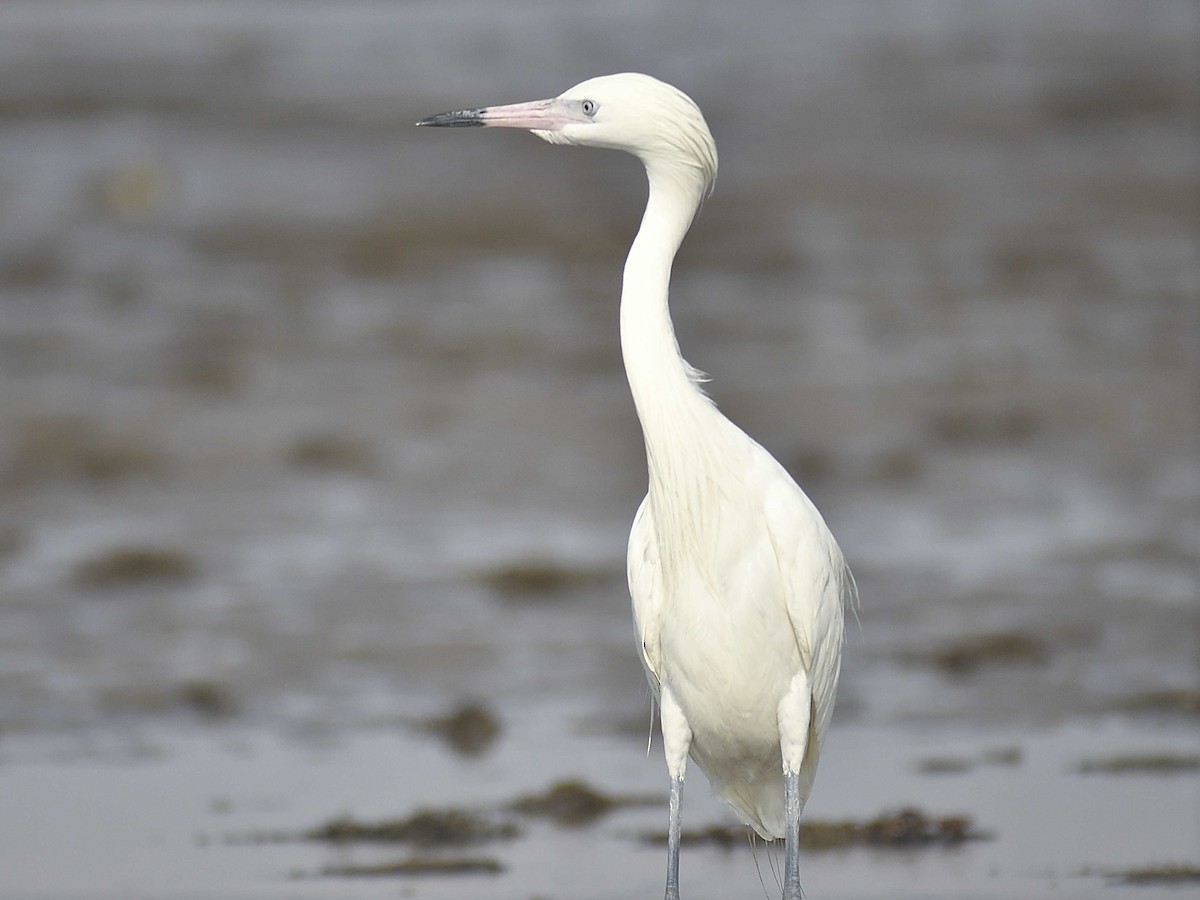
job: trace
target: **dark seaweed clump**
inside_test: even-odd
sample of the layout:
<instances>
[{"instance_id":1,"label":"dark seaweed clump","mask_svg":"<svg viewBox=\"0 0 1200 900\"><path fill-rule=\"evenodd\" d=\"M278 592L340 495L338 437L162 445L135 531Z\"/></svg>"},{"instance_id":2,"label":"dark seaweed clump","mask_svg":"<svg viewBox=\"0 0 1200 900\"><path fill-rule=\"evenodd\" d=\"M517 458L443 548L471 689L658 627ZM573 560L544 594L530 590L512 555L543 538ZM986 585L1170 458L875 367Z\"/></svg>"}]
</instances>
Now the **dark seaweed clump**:
<instances>
[{"instance_id":1,"label":"dark seaweed clump","mask_svg":"<svg viewBox=\"0 0 1200 900\"><path fill-rule=\"evenodd\" d=\"M863 822L850 821L830 822L816 820L803 823L800 835L802 848L814 851L861 847L894 848L922 848L953 847L968 841L988 839L989 835L976 830L968 816L932 817L912 808L890 813ZM739 845L751 846L748 829L738 826L713 826L706 829L687 831L681 834L681 843L710 845L726 849ZM666 833L647 834L642 838L649 843L666 844Z\"/></svg>"},{"instance_id":2,"label":"dark seaweed clump","mask_svg":"<svg viewBox=\"0 0 1200 900\"><path fill-rule=\"evenodd\" d=\"M543 600L557 595L603 583L613 577L613 573L607 569L593 568L547 559L530 559L513 561L477 574L476 579L508 601Z\"/></svg>"},{"instance_id":3,"label":"dark seaweed clump","mask_svg":"<svg viewBox=\"0 0 1200 900\"><path fill-rule=\"evenodd\" d=\"M931 757L921 760L917 765L917 772L926 775L947 775L962 774L970 771L978 764L997 766L1018 766L1022 759L1022 753L1019 747L1010 746L989 750L974 758L953 756L943 757Z\"/></svg>"},{"instance_id":4,"label":"dark seaweed clump","mask_svg":"<svg viewBox=\"0 0 1200 900\"><path fill-rule=\"evenodd\" d=\"M1164 864L1144 867L1111 874L1110 877L1121 883L1133 885L1173 885L1200 884L1200 867L1192 864Z\"/></svg>"},{"instance_id":5,"label":"dark seaweed clump","mask_svg":"<svg viewBox=\"0 0 1200 900\"><path fill-rule=\"evenodd\" d=\"M483 754L493 743L501 731L500 722L490 710L478 703L469 702L463 704L446 716L427 719L422 724L426 730L444 739L454 750L465 756L477 756Z\"/></svg>"},{"instance_id":6,"label":"dark seaweed clump","mask_svg":"<svg viewBox=\"0 0 1200 900\"><path fill-rule=\"evenodd\" d=\"M954 757L931 757L921 761L918 765L918 770L921 774L934 775L946 775L963 774L971 770L972 764L970 760Z\"/></svg>"},{"instance_id":7,"label":"dark seaweed clump","mask_svg":"<svg viewBox=\"0 0 1200 900\"><path fill-rule=\"evenodd\" d=\"M1126 699L1116 705L1120 711L1135 714L1140 713L1157 714L1174 714L1193 717L1200 717L1200 690L1184 688L1146 692Z\"/></svg>"},{"instance_id":8,"label":"dark seaweed clump","mask_svg":"<svg viewBox=\"0 0 1200 900\"><path fill-rule=\"evenodd\" d=\"M334 819L305 833L304 839L342 844L353 843L409 843L424 847L469 845L495 840L515 838L519 833L517 825L507 822L495 823L480 815L465 810L449 809L445 810L420 810L407 818L365 822L346 816Z\"/></svg>"},{"instance_id":9,"label":"dark seaweed clump","mask_svg":"<svg viewBox=\"0 0 1200 900\"><path fill-rule=\"evenodd\" d=\"M1167 774L1188 773L1200 770L1200 756L1179 756L1167 754L1137 756L1121 756L1103 759L1087 760L1080 764L1079 771L1084 774L1126 774L1133 773L1156 774Z\"/></svg>"},{"instance_id":10,"label":"dark seaweed clump","mask_svg":"<svg viewBox=\"0 0 1200 900\"><path fill-rule=\"evenodd\" d=\"M894 813L887 813L865 822L811 822L803 824L801 830L801 845L812 850L857 846L890 848L953 847L969 841L985 839L989 836L975 830L969 817L961 815L955 816L933 817L911 807Z\"/></svg>"},{"instance_id":11,"label":"dark seaweed clump","mask_svg":"<svg viewBox=\"0 0 1200 900\"><path fill-rule=\"evenodd\" d=\"M286 450L286 461L295 468L313 472L337 472L353 475L370 475L375 472L376 462L370 446L364 442L336 434L317 433L298 437Z\"/></svg>"},{"instance_id":12,"label":"dark seaweed clump","mask_svg":"<svg viewBox=\"0 0 1200 900\"><path fill-rule=\"evenodd\" d=\"M366 822L347 816L338 817L304 833L303 839L340 845L363 844L410 844L418 850L407 858L382 862L359 863L347 862L327 866L320 870L318 877L355 878L500 874L504 867L496 858L481 856L446 856L440 850L516 838L521 830L512 822L495 820L474 812L458 809L424 809L406 818Z\"/></svg>"},{"instance_id":13,"label":"dark seaweed clump","mask_svg":"<svg viewBox=\"0 0 1200 900\"><path fill-rule=\"evenodd\" d=\"M348 864L325 866L319 874L323 877L379 877L402 876L483 874L500 874L504 868L498 860L488 857L457 857L451 858L415 857L386 863L368 864Z\"/></svg>"},{"instance_id":14,"label":"dark seaweed clump","mask_svg":"<svg viewBox=\"0 0 1200 900\"><path fill-rule=\"evenodd\" d=\"M929 650L910 651L903 654L902 658L905 662L932 665L947 675L960 677L973 674L981 668L999 665L1040 665L1048 661L1049 653L1044 643L1030 635L1017 631L1004 631L964 637Z\"/></svg>"},{"instance_id":15,"label":"dark seaweed clump","mask_svg":"<svg viewBox=\"0 0 1200 900\"><path fill-rule=\"evenodd\" d=\"M89 420L70 416L49 416L11 424L9 429L15 437L15 446L0 468L0 481L10 486L24 487L62 479L96 483L105 483L133 477L160 475L168 466L159 451L139 435L112 435Z\"/></svg>"},{"instance_id":16,"label":"dark seaweed clump","mask_svg":"<svg viewBox=\"0 0 1200 900\"><path fill-rule=\"evenodd\" d=\"M237 715L240 707L237 697L230 688L218 681L204 678L197 678L174 683L167 682L160 684L136 686L126 685L106 688L99 692L99 700L106 713L115 715L130 714L171 714L179 711L190 713L207 722L219 722Z\"/></svg>"},{"instance_id":17,"label":"dark seaweed clump","mask_svg":"<svg viewBox=\"0 0 1200 900\"><path fill-rule=\"evenodd\" d=\"M510 807L515 811L528 816L548 818L561 826L579 826L589 824L617 807L626 806L642 806L662 803L662 797L618 796L604 794L579 781L559 781L543 794L527 795L518 798Z\"/></svg>"},{"instance_id":18,"label":"dark seaweed clump","mask_svg":"<svg viewBox=\"0 0 1200 900\"><path fill-rule=\"evenodd\" d=\"M182 551L170 548L128 545L112 548L85 560L77 566L74 575L75 583L81 587L99 589L125 588L149 584L184 583L194 579L196 572L196 565L192 558Z\"/></svg>"}]
</instances>

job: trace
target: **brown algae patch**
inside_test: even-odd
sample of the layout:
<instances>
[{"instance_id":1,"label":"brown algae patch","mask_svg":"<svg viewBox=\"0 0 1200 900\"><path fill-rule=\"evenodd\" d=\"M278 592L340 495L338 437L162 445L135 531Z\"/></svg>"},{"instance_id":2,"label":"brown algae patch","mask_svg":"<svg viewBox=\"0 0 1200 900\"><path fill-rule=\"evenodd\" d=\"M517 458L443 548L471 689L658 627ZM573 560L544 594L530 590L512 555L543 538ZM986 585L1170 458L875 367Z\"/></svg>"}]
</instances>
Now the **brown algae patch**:
<instances>
[{"instance_id":1,"label":"brown algae patch","mask_svg":"<svg viewBox=\"0 0 1200 900\"><path fill-rule=\"evenodd\" d=\"M355 475L372 475L376 468L376 462L371 449L365 442L335 434L317 433L297 437L287 448L285 454L286 462L293 468L313 472L337 472Z\"/></svg>"},{"instance_id":2,"label":"brown algae patch","mask_svg":"<svg viewBox=\"0 0 1200 900\"><path fill-rule=\"evenodd\" d=\"M1144 692L1130 697L1118 702L1114 707L1119 711L1134 714L1142 713L1153 714L1169 714L1200 717L1200 690L1184 688Z\"/></svg>"},{"instance_id":3,"label":"brown algae patch","mask_svg":"<svg viewBox=\"0 0 1200 900\"><path fill-rule=\"evenodd\" d=\"M151 583L186 583L195 577L197 567L192 558L182 551L163 547L124 545L103 551L81 562L75 569L74 580L77 585L86 588L106 589L128 587Z\"/></svg>"},{"instance_id":4,"label":"brown algae patch","mask_svg":"<svg viewBox=\"0 0 1200 900\"><path fill-rule=\"evenodd\" d=\"M920 774L933 775L944 775L963 774L969 772L973 767L972 762L968 759L953 757L931 757L920 761L917 766L917 770Z\"/></svg>"},{"instance_id":5,"label":"brown algae patch","mask_svg":"<svg viewBox=\"0 0 1200 900\"><path fill-rule=\"evenodd\" d=\"M477 573L475 580L509 600L535 600L566 592L604 583L614 576L611 571L584 567L547 559L528 559L514 561Z\"/></svg>"},{"instance_id":6,"label":"brown algae patch","mask_svg":"<svg viewBox=\"0 0 1200 900\"><path fill-rule=\"evenodd\" d=\"M1021 748L1013 746L1007 746L988 750L975 757L950 756L944 757L928 757L921 760L916 764L916 772L925 775L944 775L963 774L972 770L978 765L1011 767L1019 765L1023 757Z\"/></svg>"},{"instance_id":7,"label":"brown algae patch","mask_svg":"<svg viewBox=\"0 0 1200 900\"><path fill-rule=\"evenodd\" d=\"M333 819L300 835L300 839L331 844L341 847L357 844L387 845L409 844L416 848L415 854L407 858L382 862L360 863L348 862L326 866L317 873L317 877L352 878L497 874L503 871L502 863L491 857L441 855L441 850L519 837L520 829L512 822L494 821L470 811L458 809L423 809L406 818L364 822L347 815ZM293 840L297 837L268 834L251 836L251 842Z\"/></svg>"},{"instance_id":8,"label":"brown algae patch","mask_svg":"<svg viewBox=\"0 0 1200 900\"><path fill-rule=\"evenodd\" d=\"M190 713L207 722L220 722L236 716L240 708L234 692L226 685L211 679L197 678L174 683L165 683L154 685L130 685L110 687L101 691L99 697L103 710L109 714L171 714L179 712Z\"/></svg>"},{"instance_id":9,"label":"brown algae patch","mask_svg":"<svg viewBox=\"0 0 1200 900\"><path fill-rule=\"evenodd\" d=\"M913 808L908 808L892 813L886 813L865 822L846 821L840 822L815 821L801 824L801 846L811 850L834 849L851 846L861 846L887 848L952 847L969 841L989 839L989 835L976 830L970 818L964 815L933 817Z\"/></svg>"},{"instance_id":10,"label":"brown algae patch","mask_svg":"<svg viewBox=\"0 0 1200 900\"><path fill-rule=\"evenodd\" d=\"M1037 435L1042 426L1035 413L1026 409L998 409L990 410L971 407L943 411L931 418L929 428L934 438L942 444L952 446L987 445L1013 445L1027 442Z\"/></svg>"},{"instance_id":11,"label":"brown algae patch","mask_svg":"<svg viewBox=\"0 0 1200 900\"><path fill-rule=\"evenodd\" d=\"M1182 756L1166 754L1119 756L1104 759L1086 760L1079 765L1078 771L1083 774L1170 774L1191 773L1200 771L1200 756Z\"/></svg>"},{"instance_id":12,"label":"brown algae patch","mask_svg":"<svg viewBox=\"0 0 1200 900\"><path fill-rule=\"evenodd\" d=\"M116 435L108 433L86 418L70 416L47 416L32 418L14 425L15 443L3 467L3 478L10 485L19 487L59 479L76 479L87 482L107 482L129 477L161 474L167 468L164 456L145 438L136 434Z\"/></svg>"},{"instance_id":13,"label":"brown algae patch","mask_svg":"<svg viewBox=\"0 0 1200 900\"><path fill-rule=\"evenodd\" d=\"M458 846L516 838L520 832L515 824L507 822L493 822L475 813L459 809L433 810L418 810L409 818L364 822L345 815L305 832L304 839L339 844L362 843L410 843L421 847Z\"/></svg>"},{"instance_id":14,"label":"brown algae patch","mask_svg":"<svg viewBox=\"0 0 1200 900\"><path fill-rule=\"evenodd\" d=\"M902 661L933 666L948 675L961 677L973 674L981 668L1000 665L1041 665L1048 661L1049 653L1045 644L1033 636L1017 631L1000 631L959 638L932 649L906 651L901 656Z\"/></svg>"},{"instance_id":15,"label":"brown algae patch","mask_svg":"<svg viewBox=\"0 0 1200 900\"><path fill-rule=\"evenodd\" d=\"M407 859L375 864L347 864L327 866L320 871L320 877L360 878L404 876L430 876L488 874L500 874L504 868L498 860L488 857L441 858L431 857L416 857Z\"/></svg>"},{"instance_id":16,"label":"brown algae patch","mask_svg":"<svg viewBox=\"0 0 1200 900\"><path fill-rule=\"evenodd\" d=\"M478 703L467 701L446 716L429 718L420 723L423 729L440 737L462 756L480 756L491 746L502 730L498 719L490 710Z\"/></svg>"},{"instance_id":17,"label":"brown algae patch","mask_svg":"<svg viewBox=\"0 0 1200 900\"><path fill-rule=\"evenodd\" d=\"M932 817L912 807L893 813L886 813L867 821L827 821L815 820L801 823L800 845L808 851L818 851L862 847L905 849L910 848L948 848L970 841L991 839L991 835L977 830L968 816ZM681 842L693 844L704 844L725 849L740 845L752 846L749 829L739 826L714 826L703 829L681 833ZM643 842L665 845L667 837L664 832L643 835Z\"/></svg>"},{"instance_id":18,"label":"brown algae patch","mask_svg":"<svg viewBox=\"0 0 1200 900\"><path fill-rule=\"evenodd\" d=\"M604 794L579 781L561 781L551 786L545 793L520 797L509 808L526 816L549 818L558 825L571 827L586 825L619 807L657 805L663 802L663 797L635 796L619 796Z\"/></svg>"},{"instance_id":19,"label":"brown algae patch","mask_svg":"<svg viewBox=\"0 0 1200 900\"><path fill-rule=\"evenodd\" d=\"M1164 864L1150 866L1113 873L1108 873L1108 877L1122 884L1148 886L1165 886L1195 884L1200 884L1200 866L1193 864Z\"/></svg>"},{"instance_id":20,"label":"brown algae patch","mask_svg":"<svg viewBox=\"0 0 1200 900\"><path fill-rule=\"evenodd\" d=\"M222 684L207 679L195 679L181 683L177 688L176 695L180 705L206 719L217 720L229 718L237 714L239 707L236 699L231 690Z\"/></svg>"}]
</instances>

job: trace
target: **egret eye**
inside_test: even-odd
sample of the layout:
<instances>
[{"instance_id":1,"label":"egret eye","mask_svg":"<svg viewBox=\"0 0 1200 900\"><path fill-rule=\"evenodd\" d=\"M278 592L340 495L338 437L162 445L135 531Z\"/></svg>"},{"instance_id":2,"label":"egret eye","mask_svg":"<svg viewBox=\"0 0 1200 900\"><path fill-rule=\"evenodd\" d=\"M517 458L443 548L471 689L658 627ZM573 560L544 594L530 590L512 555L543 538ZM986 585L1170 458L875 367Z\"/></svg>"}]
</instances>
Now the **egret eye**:
<instances>
[{"instance_id":1,"label":"egret eye","mask_svg":"<svg viewBox=\"0 0 1200 900\"><path fill-rule=\"evenodd\" d=\"M584 114L590 117L594 116L598 108L598 106L594 100L586 99L581 102L581 108Z\"/></svg>"}]
</instances>

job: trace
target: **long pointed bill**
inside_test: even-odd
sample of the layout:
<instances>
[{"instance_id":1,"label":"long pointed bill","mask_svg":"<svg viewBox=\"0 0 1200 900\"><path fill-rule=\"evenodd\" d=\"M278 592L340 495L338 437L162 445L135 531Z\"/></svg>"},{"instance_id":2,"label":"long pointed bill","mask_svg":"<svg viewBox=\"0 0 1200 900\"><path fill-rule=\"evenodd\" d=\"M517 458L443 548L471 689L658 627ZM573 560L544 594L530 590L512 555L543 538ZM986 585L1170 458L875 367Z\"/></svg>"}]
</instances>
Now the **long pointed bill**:
<instances>
[{"instance_id":1,"label":"long pointed bill","mask_svg":"<svg viewBox=\"0 0 1200 900\"><path fill-rule=\"evenodd\" d=\"M446 112L423 119L415 124L419 126L446 127L505 127L541 131L554 131L580 119L569 105L557 99L550 99L516 104Z\"/></svg>"}]
</instances>

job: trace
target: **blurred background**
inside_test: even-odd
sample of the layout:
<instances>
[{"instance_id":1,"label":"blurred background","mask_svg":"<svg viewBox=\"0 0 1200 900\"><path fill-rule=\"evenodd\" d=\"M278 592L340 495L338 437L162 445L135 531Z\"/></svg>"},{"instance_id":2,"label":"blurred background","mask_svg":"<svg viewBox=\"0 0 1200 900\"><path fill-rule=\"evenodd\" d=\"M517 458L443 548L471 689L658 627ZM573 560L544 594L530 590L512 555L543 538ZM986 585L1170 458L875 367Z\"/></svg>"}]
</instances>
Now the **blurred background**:
<instances>
[{"instance_id":1,"label":"blurred background","mask_svg":"<svg viewBox=\"0 0 1200 900\"><path fill-rule=\"evenodd\" d=\"M849 634L839 707L809 815L858 819L907 805L968 816L991 837L951 850L814 852L805 882L812 897L1085 896L1149 865L1198 872L1200 837L1200 453L1200 13L1190 0L688 2L285 2L9 0L0 5L0 896L216 896L623 897L660 892L661 852L635 835L665 822L665 807L632 808L577 829L526 825L518 838L481 848L500 873L407 880L318 877L346 854L407 855L283 840L334 816L401 817L422 806L491 810L571 776L619 796L666 793L658 746L644 757L651 710L632 642L623 543L645 485L645 462L616 342L621 263L644 203L644 176L631 156L548 146L523 133L418 131L416 119L446 109L550 97L593 75L642 70L683 87L703 108L722 155L721 177L678 258L671 295L680 344L723 410L785 463L824 512L857 574L864 610ZM758 893L773 877L763 854L686 848L683 887L694 898ZM697 772L684 799L688 824L727 823ZM446 741L457 710L483 721L482 743Z\"/></svg>"}]
</instances>

